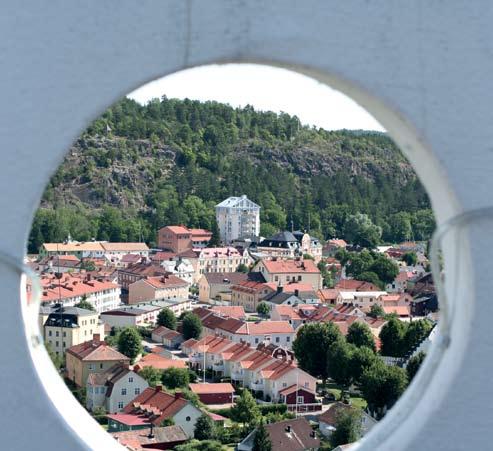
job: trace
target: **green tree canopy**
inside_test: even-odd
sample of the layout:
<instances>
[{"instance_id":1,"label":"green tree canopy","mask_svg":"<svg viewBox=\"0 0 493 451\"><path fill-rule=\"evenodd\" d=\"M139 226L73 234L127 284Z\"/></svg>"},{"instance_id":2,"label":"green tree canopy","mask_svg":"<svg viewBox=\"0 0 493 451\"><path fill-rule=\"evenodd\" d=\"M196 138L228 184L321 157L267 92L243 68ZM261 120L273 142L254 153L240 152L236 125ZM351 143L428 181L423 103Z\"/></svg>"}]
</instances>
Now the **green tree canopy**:
<instances>
[{"instance_id":1,"label":"green tree canopy","mask_svg":"<svg viewBox=\"0 0 493 451\"><path fill-rule=\"evenodd\" d=\"M184 316L182 322L182 332L185 340L192 338L196 339L200 338L203 328L202 324L199 317L191 312L187 312Z\"/></svg>"},{"instance_id":2,"label":"green tree canopy","mask_svg":"<svg viewBox=\"0 0 493 451\"><path fill-rule=\"evenodd\" d=\"M149 385L149 386L154 387L159 384L161 383L162 375L162 370L160 370L151 366L146 366L140 370L138 374L146 380Z\"/></svg>"},{"instance_id":3,"label":"green tree canopy","mask_svg":"<svg viewBox=\"0 0 493 451\"><path fill-rule=\"evenodd\" d=\"M169 329L176 330L177 322L176 316L175 315L172 310L166 307L161 310L160 311L157 317L157 322L158 326L163 326L168 328Z\"/></svg>"},{"instance_id":4,"label":"green tree canopy","mask_svg":"<svg viewBox=\"0 0 493 451\"><path fill-rule=\"evenodd\" d=\"M414 252L406 252L402 257L402 261L403 261L409 266L413 266L417 264L417 254Z\"/></svg>"},{"instance_id":5,"label":"green tree canopy","mask_svg":"<svg viewBox=\"0 0 493 451\"><path fill-rule=\"evenodd\" d=\"M334 447L355 442L361 437L361 419L362 413L356 409L341 409L336 416L335 429L331 435L330 440L331 446Z\"/></svg>"},{"instance_id":6,"label":"green tree canopy","mask_svg":"<svg viewBox=\"0 0 493 451\"><path fill-rule=\"evenodd\" d=\"M370 249L374 249L380 242L382 233L382 229L374 224L368 215L360 213L348 216L344 228L344 235L347 240L353 244Z\"/></svg>"},{"instance_id":7,"label":"green tree canopy","mask_svg":"<svg viewBox=\"0 0 493 451\"><path fill-rule=\"evenodd\" d=\"M252 451L272 451L272 443L270 439L269 435L264 425L263 421L261 421L255 432L255 434Z\"/></svg>"},{"instance_id":8,"label":"green tree canopy","mask_svg":"<svg viewBox=\"0 0 493 451\"><path fill-rule=\"evenodd\" d=\"M170 389L173 389L181 387L187 387L190 381L189 376L189 370L186 368L177 368L171 367L163 370L162 375L162 383Z\"/></svg>"},{"instance_id":9,"label":"green tree canopy","mask_svg":"<svg viewBox=\"0 0 493 451\"><path fill-rule=\"evenodd\" d=\"M133 362L137 356L143 351L142 343L142 339L139 333L135 327L126 327L122 329L118 336L118 351L131 359Z\"/></svg>"},{"instance_id":10,"label":"green tree canopy","mask_svg":"<svg viewBox=\"0 0 493 451\"><path fill-rule=\"evenodd\" d=\"M257 305L257 309L256 309L258 314L266 316L270 313L270 309L268 304L265 302L261 302Z\"/></svg>"},{"instance_id":11,"label":"green tree canopy","mask_svg":"<svg viewBox=\"0 0 493 451\"><path fill-rule=\"evenodd\" d=\"M385 356L400 357L403 355L403 341L406 329L405 323L394 317L389 320L382 328L379 335L381 342L381 354Z\"/></svg>"},{"instance_id":12,"label":"green tree canopy","mask_svg":"<svg viewBox=\"0 0 493 451\"><path fill-rule=\"evenodd\" d=\"M259 408L257 404L249 390L243 389L240 396L236 401L235 405L231 409L231 419L236 422L241 423L251 428L255 426L258 422L261 416Z\"/></svg>"},{"instance_id":13,"label":"green tree canopy","mask_svg":"<svg viewBox=\"0 0 493 451\"><path fill-rule=\"evenodd\" d=\"M353 344L358 347L366 347L376 351L375 341L372 333L369 327L366 323L355 321L349 326L348 331L346 338L347 342Z\"/></svg>"},{"instance_id":14,"label":"green tree canopy","mask_svg":"<svg viewBox=\"0 0 493 451\"><path fill-rule=\"evenodd\" d=\"M96 311L95 307L86 299L82 299L82 300L74 305L74 307L75 307L92 311Z\"/></svg>"},{"instance_id":15,"label":"green tree canopy","mask_svg":"<svg viewBox=\"0 0 493 451\"><path fill-rule=\"evenodd\" d=\"M333 323L309 323L302 326L298 331L297 337L293 343L293 350L298 361L300 367L313 376L318 378L327 379L329 370L328 363L328 353L332 345L337 342L343 340L343 337L337 326Z\"/></svg>"},{"instance_id":16,"label":"green tree canopy","mask_svg":"<svg viewBox=\"0 0 493 451\"><path fill-rule=\"evenodd\" d=\"M421 351L409 359L408 364L407 362L406 370L409 382L411 382L414 377L419 369L426 356L426 354L425 353Z\"/></svg>"},{"instance_id":17,"label":"green tree canopy","mask_svg":"<svg viewBox=\"0 0 493 451\"><path fill-rule=\"evenodd\" d=\"M195 424L194 435L195 440L211 440L215 438L215 426L213 421L209 415L205 414L198 418Z\"/></svg>"}]
</instances>

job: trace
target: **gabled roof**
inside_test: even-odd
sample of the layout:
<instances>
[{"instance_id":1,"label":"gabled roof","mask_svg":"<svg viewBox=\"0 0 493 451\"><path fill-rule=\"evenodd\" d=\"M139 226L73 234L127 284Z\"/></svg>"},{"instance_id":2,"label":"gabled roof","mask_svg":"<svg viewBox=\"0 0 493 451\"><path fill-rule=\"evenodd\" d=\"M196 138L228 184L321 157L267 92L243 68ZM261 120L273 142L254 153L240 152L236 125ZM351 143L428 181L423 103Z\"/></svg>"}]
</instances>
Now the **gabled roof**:
<instances>
[{"instance_id":1,"label":"gabled roof","mask_svg":"<svg viewBox=\"0 0 493 451\"><path fill-rule=\"evenodd\" d=\"M130 449L137 450L149 448L145 445L167 444L166 443L174 444L187 441L188 437L181 427L176 425L171 426L153 428L152 433L152 437L150 437L151 429L141 429L118 432L111 433L113 438L117 439L120 444Z\"/></svg>"},{"instance_id":2,"label":"gabled roof","mask_svg":"<svg viewBox=\"0 0 493 451\"><path fill-rule=\"evenodd\" d=\"M113 251L114 252L123 252L121 251L136 252L149 251L148 247L145 243L133 242L102 242L101 244L104 250L109 252Z\"/></svg>"},{"instance_id":3,"label":"gabled roof","mask_svg":"<svg viewBox=\"0 0 493 451\"><path fill-rule=\"evenodd\" d=\"M129 363L129 358L119 352L104 342L94 339L68 348L66 352L83 361L119 361Z\"/></svg>"},{"instance_id":4,"label":"gabled roof","mask_svg":"<svg viewBox=\"0 0 493 451\"><path fill-rule=\"evenodd\" d=\"M234 387L229 383L192 383L188 385L192 392L198 394L198 395L203 394L231 394L235 392Z\"/></svg>"},{"instance_id":5,"label":"gabled roof","mask_svg":"<svg viewBox=\"0 0 493 451\"><path fill-rule=\"evenodd\" d=\"M308 259L304 260L300 259L301 260L262 260L263 264L268 272L271 273L320 273L319 269L318 269L313 260Z\"/></svg>"},{"instance_id":6,"label":"gabled roof","mask_svg":"<svg viewBox=\"0 0 493 451\"><path fill-rule=\"evenodd\" d=\"M244 319L246 315L243 306L213 306L211 310L220 315L237 319Z\"/></svg>"},{"instance_id":7,"label":"gabled roof","mask_svg":"<svg viewBox=\"0 0 493 451\"><path fill-rule=\"evenodd\" d=\"M187 400L183 398L181 393L178 392L174 395L162 391L161 387L158 386L154 388L149 387L147 388L131 402L125 406L122 413L126 414L130 414L137 417L142 415L142 412L146 411L150 412L152 410L154 413L147 419L155 425L160 425L164 419L171 418L186 406L190 404Z\"/></svg>"},{"instance_id":8,"label":"gabled roof","mask_svg":"<svg viewBox=\"0 0 493 451\"><path fill-rule=\"evenodd\" d=\"M318 449L320 446L320 440L313 431L308 421L304 417L264 425L269 435L272 445L272 451L299 451L311 449Z\"/></svg>"},{"instance_id":9,"label":"gabled roof","mask_svg":"<svg viewBox=\"0 0 493 451\"><path fill-rule=\"evenodd\" d=\"M228 273L216 272L210 272L203 275L209 284L223 284L232 285L239 284L249 279L248 274L240 272L232 272Z\"/></svg>"},{"instance_id":10,"label":"gabled roof","mask_svg":"<svg viewBox=\"0 0 493 451\"><path fill-rule=\"evenodd\" d=\"M331 405L330 405L328 409L323 413L318 416L318 420L331 426L335 426L339 414L345 411L350 411L355 410L355 408L347 404L341 402L337 402Z\"/></svg>"},{"instance_id":11,"label":"gabled roof","mask_svg":"<svg viewBox=\"0 0 493 451\"><path fill-rule=\"evenodd\" d=\"M165 274L167 275L152 277L148 277L142 280L149 285L156 289L164 289L176 287L184 287L190 285L182 279L171 274Z\"/></svg>"}]
</instances>

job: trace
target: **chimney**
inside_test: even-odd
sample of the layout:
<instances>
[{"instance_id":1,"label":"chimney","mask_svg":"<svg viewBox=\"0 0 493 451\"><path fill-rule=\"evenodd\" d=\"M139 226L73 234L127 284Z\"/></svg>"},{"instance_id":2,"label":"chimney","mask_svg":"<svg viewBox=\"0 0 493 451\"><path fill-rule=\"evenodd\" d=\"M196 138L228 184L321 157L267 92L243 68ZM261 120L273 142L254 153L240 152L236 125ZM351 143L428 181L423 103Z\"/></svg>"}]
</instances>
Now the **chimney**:
<instances>
[{"instance_id":1,"label":"chimney","mask_svg":"<svg viewBox=\"0 0 493 451\"><path fill-rule=\"evenodd\" d=\"M178 390L175 393L175 399L179 399L183 398L183 392Z\"/></svg>"},{"instance_id":2,"label":"chimney","mask_svg":"<svg viewBox=\"0 0 493 451\"><path fill-rule=\"evenodd\" d=\"M289 433L291 432L291 425L287 425L285 429L286 432Z\"/></svg>"},{"instance_id":3,"label":"chimney","mask_svg":"<svg viewBox=\"0 0 493 451\"><path fill-rule=\"evenodd\" d=\"M296 297L297 296L298 298L299 294L299 289L295 289L294 293Z\"/></svg>"},{"instance_id":4,"label":"chimney","mask_svg":"<svg viewBox=\"0 0 493 451\"><path fill-rule=\"evenodd\" d=\"M93 341L98 342L102 341L100 339L100 334L94 334L93 337Z\"/></svg>"},{"instance_id":5,"label":"chimney","mask_svg":"<svg viewBox=\"0 0 493 451\"><path fill-rule=\"evenodd\" d=\"M158 392L164 391L163 390L163 385L161 384L157 384L155 387L155 391Z\"/></svg>"}]
</instances>

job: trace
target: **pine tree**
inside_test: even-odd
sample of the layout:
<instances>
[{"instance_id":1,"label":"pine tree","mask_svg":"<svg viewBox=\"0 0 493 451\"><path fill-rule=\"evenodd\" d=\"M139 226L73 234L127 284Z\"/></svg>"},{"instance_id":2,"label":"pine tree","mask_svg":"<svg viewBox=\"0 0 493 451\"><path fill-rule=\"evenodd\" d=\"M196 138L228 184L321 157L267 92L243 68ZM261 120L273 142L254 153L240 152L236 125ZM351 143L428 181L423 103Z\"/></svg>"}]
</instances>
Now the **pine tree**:
<instances>
[{"instance_id":1,"label":"pine tree","mask_svg":"<svg viewBox=\"0 0 493 451\"><path fill-rule=\"evenodd\" d=\"M268 433L262 421L258 427L255 433L254 441L252 451L272 451L272 444Z\"/></svg>"}]
</instances>

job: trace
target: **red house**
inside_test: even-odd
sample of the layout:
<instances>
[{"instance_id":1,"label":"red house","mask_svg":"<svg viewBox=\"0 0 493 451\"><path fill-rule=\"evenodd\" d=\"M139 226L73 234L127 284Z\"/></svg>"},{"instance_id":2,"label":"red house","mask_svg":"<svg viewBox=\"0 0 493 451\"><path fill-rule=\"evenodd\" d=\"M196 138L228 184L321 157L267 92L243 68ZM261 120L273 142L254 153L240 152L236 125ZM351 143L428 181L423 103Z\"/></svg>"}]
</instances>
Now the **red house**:
<instances>
[{"instance_id":1,"label":"red house","mask_svg":"<svg viewBox=\"0 0 493 451\"><path fill-rule=\"evenodd\" d=\"M234 387L229 383L193 383L189 385L190 389L193 393L197 394L201 402L208 405L213 404L229 404L233 403L233 395L235 391Z\"/></svg>"},{"instance_id":2,"label":"red house","mask_svg":"<svg viewBox=\"0 0 493 451\"><path fill-rule=\"evenodd\" d=\"M322 406L316 399L315 393L302 387L298 387L294 384L285 388L278 393L281 395L280 402L288 405L288 410L293 411L304 412L321 410Z\"/></svg>"}]
</instances>

